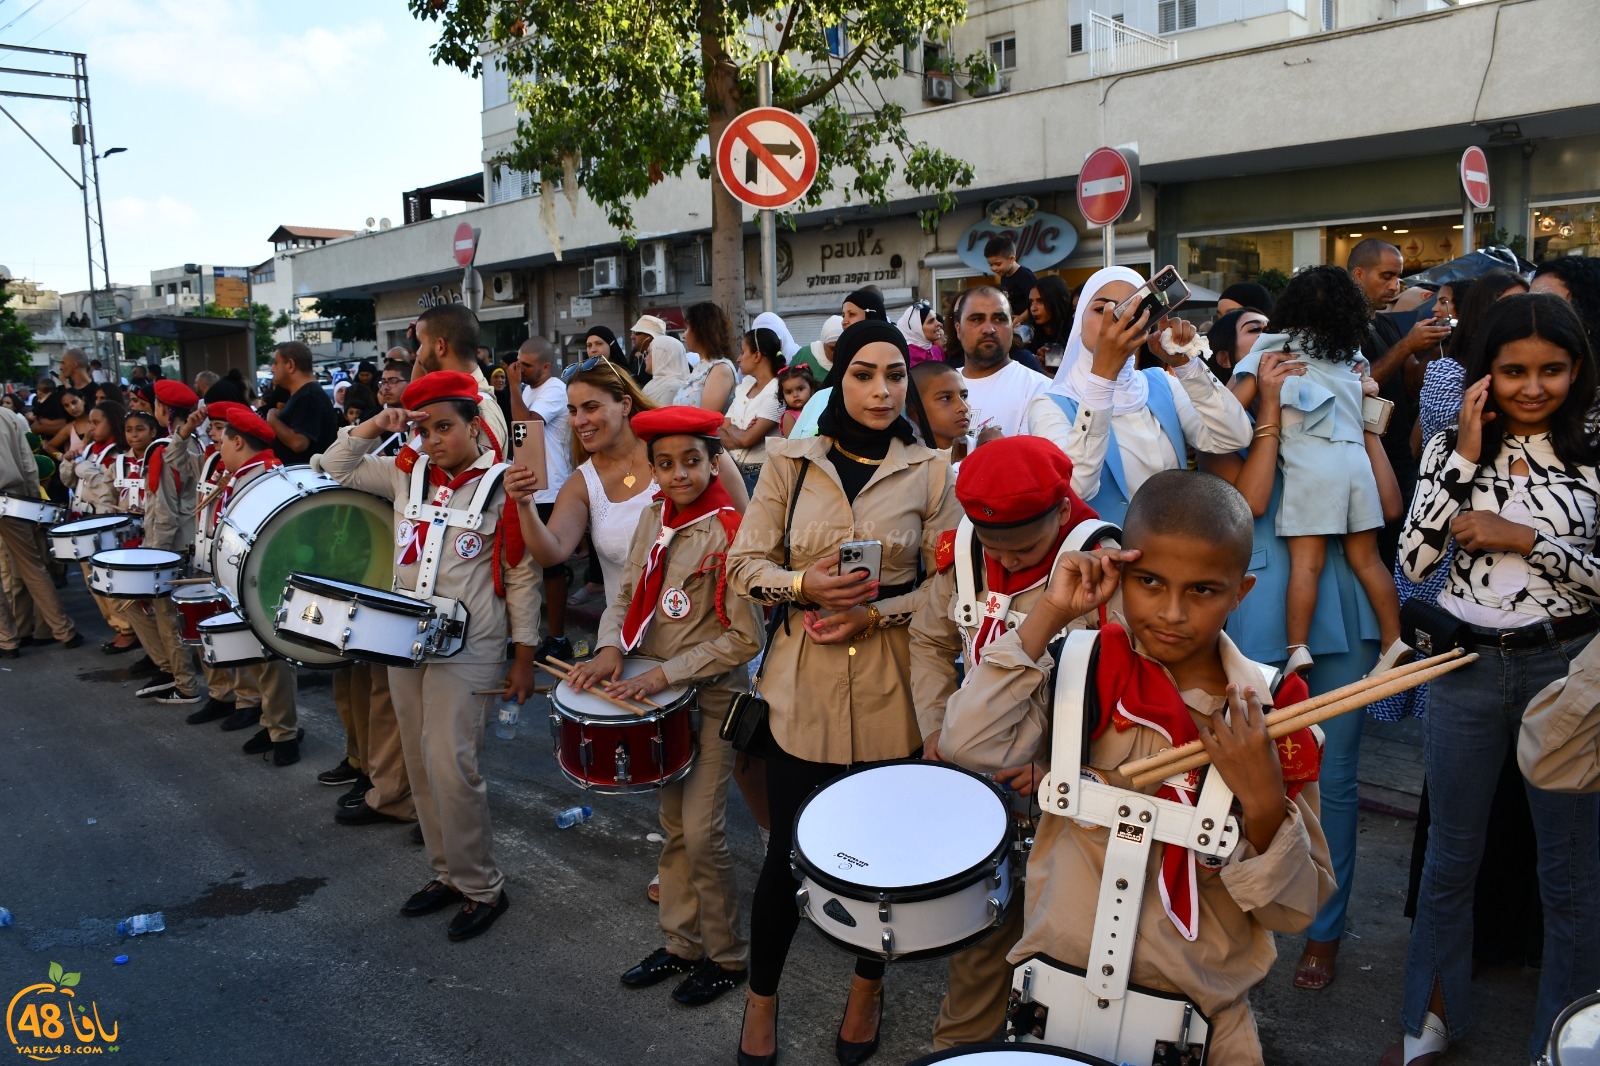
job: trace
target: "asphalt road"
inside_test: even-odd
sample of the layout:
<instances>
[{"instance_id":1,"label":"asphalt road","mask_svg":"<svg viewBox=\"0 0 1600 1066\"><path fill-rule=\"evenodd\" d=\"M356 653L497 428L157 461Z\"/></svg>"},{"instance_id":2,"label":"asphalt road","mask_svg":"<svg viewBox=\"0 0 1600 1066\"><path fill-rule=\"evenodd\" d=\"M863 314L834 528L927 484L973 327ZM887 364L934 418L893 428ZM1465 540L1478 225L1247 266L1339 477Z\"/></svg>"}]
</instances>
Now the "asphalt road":
<instances>
[{"instance_id":1,"label":"asphalt road","mask_svg":"<svg viewBox=\"0 0 1600 1066\"><path fill-rule=\"evenodd\" d=\"M484 771L491 783L497 857L508 878L511 908L487 936L460 945L445 940L449 912L408 921L397 906L429 876L404 826L341 827L331 817L337 790L316 785L314 774L337 763L344 749L327 674L301 671L304 761L284 770L237 750L247 735L183 724L187 710L133 698L136 685L94 647L106 634L74 577L67 603L89 639L81 649L29 648L0 674L0 904L15 913L15 926L0 929L0 991L5 998L46 977L52 961L82 976L76 998L119 1026L117 1063L498 1063L571 1064L732 1063L743 995L736 992L707 1007L687 1010L669 1000L670 983L630 993L616 977L660 943L655 909L644 896L656 854L652 798L587 797L559 777L543 727L528 727L511 742L488 737ZM1296 991L1288 983L1298 944L1286 939L1278 967L1254 994L1268 1062L1312 1066L1374 1062L1394 1037L1408 924L1400 914L1412 824L1384 815L1364 815L1351 929L1337 983L1322 994ZM784 978L780 1058L793 1066L829 1063L852 960L803 927ZM1445 1061L1459 1065L1520 1062L1536 975L1500 969L1479 976L1477 1032ZM943 988L943 962L891 967L883 1047L874 1061L898 1066L924 1053ZM736 798L729 815L742 886L753 885L760 846L751 817ZM160 909L167 931L132 939L116 934L117 918ZM567 832L554 828L554 812L584 801L597 809L593 820Z\"/></svg>"}]
</instances>

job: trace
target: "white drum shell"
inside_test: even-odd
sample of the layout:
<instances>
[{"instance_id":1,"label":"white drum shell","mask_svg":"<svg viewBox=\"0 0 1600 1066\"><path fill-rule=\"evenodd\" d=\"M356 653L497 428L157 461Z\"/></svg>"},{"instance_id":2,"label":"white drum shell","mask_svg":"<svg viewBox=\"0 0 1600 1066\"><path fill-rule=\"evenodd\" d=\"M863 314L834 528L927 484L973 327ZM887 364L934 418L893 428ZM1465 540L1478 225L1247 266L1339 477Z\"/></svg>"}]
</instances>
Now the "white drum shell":
<instances>
[{"instance_id":1,"label":"white drum shell","mask_svg":"<svg viewBox=\"0 0 1600 1066\"><path fill-rule=\"evenodd\" d=\"M235 611L221 613L198 623L203 660L208 667L223 668L267 662L270 658L262 644L241 616Z\"/></svg>"},{"instance_id":2,"label":"white drum shell","mask_svg":"<svg viewBox=\"0 0 1600 1066\"><path fill-rule=\"evenodd\" d=\"M275 625L278 634L293 634L331 648L339 648L346 657L362 661L395 664L405 661L418 666L425 656L423 640L432 617L388 611L379 606L344 596L302 588L291 583L285 590Z\"/></svg>"},{"instance_id":3,"label":"white drum shell","mask_svg":"<svg viewBox=\"0 0 1600 1066\"><path fill-rule=\"evenodd\" d=\"M81 528L89 525L87 520L59 525L48 533L51 557L63 561L83 561L102 551L108 551L121 547L133 534L134 524L123 517L116 522L108 521L94 524L99 528Z\"/></svg>"},{"instance_id":4,"label":"white drum shell","mask_svg":"<svg viewBox=\"0 0 1600 1066\"><path fill-rule=\"evenodd\" d=\"M114 598L146 599L169 595L182 572L182 557L176 553L152 549L115 549L98 553L90 559L90 591ZM156 562L161 565L153 567L148 564ZM159 555L168 558L158 560Z\"/></svg>"},{"instance_id":5,"label":"white drum shell","mask_svg":"<svg viewBox=\"0 0 1600 1066\"><path fill-rule=\"evenodd\" d=\"M0 517L7 517L44 525L53 525L61 523L67 516L68 512L64 505L39 498L4 493L0 495Z\"/></svg>"},{"instance_id":6,"label":"white drum shell","mask_svg":"<svg viewBox=\"0 0 1600 1066\"><path fill-rule=\"evenodd\" d=\"M805 894L804 914L825 936L855 953L894 959L910 957L931 958L952 954L976 940L997 924L1011 901L1012 885L1009 863L1002 859L997 868L998 887L990 876L944 897L908 903L889 903L887 920L880 920L880 903L854 899L835 892L802 874L800 887ZM854 928L827 913L829 901L836 901L856 922ZM886 949L883 936L886 931L892 936Z\"/></svg>"}]
</instances>

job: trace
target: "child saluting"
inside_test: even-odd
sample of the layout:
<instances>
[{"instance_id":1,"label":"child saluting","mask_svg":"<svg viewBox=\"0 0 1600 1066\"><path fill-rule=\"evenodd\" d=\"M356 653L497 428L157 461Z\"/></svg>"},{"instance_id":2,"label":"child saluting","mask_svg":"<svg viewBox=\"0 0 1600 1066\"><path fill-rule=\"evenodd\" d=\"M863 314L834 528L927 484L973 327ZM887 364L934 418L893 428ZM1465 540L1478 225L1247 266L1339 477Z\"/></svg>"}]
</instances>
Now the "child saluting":
<instances>
[{"instance_id":1,"label":"child saluting","mask_svg":"<svg viewBox=\"0 0 1600 1066\"><path fill-rule=\"evenodd\" d=\"M1264 708L1274 703L1266 669L1245 658L1222 631L1228 615L1248 593L1253 519L1239 492L1213 475L1167 470L1151 477L1136 493L1124 520L1123 549L1066 555L1058 562L1044 594L1019 626L988 643L969 683L949 696L938 747L949 760L993 772L1046 755L1055 683L1084 683L1101 708L1084 755L1084 773L1117 788L1132 788L1117 766L1197 738L1204 744L1213 766L1148 790L1168 799L1196 793L1204 773L1219 773L1232 793L1243 839L1225 860L1203 860L1163 843L1147 865L1129 992L1177 993L1195 1005L1209 1022L1209 1062L1256 1066L1264 1062L1247 996L1275 960L1272 932L1296 933L1308 926L1334 886L1327 849L1317 820L1315 738L1296 735L1275 746L1263 723ZM1014 964L1042 955L1080 969L1087 965L1110 830L1048 815L1041 820L1031 855L1022 935L1009 957ZM1055 679L1049 642L1072 620L1104 604L1121 584L1124 625L1103 626L1089 678ZM1275 695L1285 705L1305 696L1304 682L1291 675ZM1062 1018L1068 1043L1073 1020Z\"/></svg>"},{"instance_id":2,"label":"child saluting","mask_svg":"<svg viewBox=\"0 0 1600 1066\"><path fill-rule=\"evenodd\" d=\"M618 596L600 620L594 659L574 666L569 683L579 692L607 679L611 695L628 698L648 697L671 685L699 684L700 723L697 759L686 778L660 790L660 822L666 838L659 865L661 892L660 923L667 943L621 976L625 986L641 989L678 974L688 975L674 987L673 999L690 1007L708 1003L746 980L749 948L738 917L738 891L725 833L726 798L735 752L718 733L735 695L744 689L744 666L760 651L761 621L753 602L727 593L726 556L741 521L732 499L715 478L721 413L676 405L639 413L631 418L632 431L646 443L659 491L635 531ZM631 654L663 661L640 676L622 680L624 656Z\"/></svg>"}]
</instances>

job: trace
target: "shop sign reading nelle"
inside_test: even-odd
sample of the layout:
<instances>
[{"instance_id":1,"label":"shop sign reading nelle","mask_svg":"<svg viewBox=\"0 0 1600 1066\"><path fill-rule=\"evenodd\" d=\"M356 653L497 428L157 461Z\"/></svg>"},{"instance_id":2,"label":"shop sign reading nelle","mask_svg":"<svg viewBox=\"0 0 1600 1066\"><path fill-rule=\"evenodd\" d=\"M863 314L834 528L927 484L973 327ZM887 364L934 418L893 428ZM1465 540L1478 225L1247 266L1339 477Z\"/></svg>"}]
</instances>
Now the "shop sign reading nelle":
<instances>
[{"instance_id":1,"label":"shop sign reading nelle","mask_svg":"<svg viewBox=\"0 0 1600 1066\"><path fill-rule=\"evenodd\" d=\"M1019 264L1036 272L1054 266L1071 255L1078 242L1077 232L1069 221L1059 216L1038 210L1038 201L1031 197L1018 195L994 200L987 205L983 217L960 236L957 249L959 257L966 266L981 273L991 273L984 255L985 244L992 238L1006 235L1014 241Z\"/></svg>"}]
</instances>

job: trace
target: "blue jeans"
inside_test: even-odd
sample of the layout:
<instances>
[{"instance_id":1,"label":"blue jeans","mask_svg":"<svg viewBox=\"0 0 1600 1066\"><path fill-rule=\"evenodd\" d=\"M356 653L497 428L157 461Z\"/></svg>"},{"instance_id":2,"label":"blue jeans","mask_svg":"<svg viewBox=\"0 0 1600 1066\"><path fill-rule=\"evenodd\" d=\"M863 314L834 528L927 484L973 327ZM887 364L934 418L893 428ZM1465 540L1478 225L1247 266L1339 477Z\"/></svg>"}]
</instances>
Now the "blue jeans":
<instances>
[{"instance_id":1,"label":"blue jeans","mask_svg":"<svg viewBox=\"0 0 1600 1066\"><path fill-rule=\"evenodd\" d=\"M1426 774L1433 817L1405 977L1402 1019L1408 1033L1419 1035L1435 981L1442 988L1446 1026L1452 1039L1465 1035L1473 1018L1470 996L1474 890L1494 788L1509 746L1515 744L1524 708L1541 687L1567 674L1569 662L1590 640L1587 635L1558 646L1510 650L1479 647L1479 661L1432 682L1426 739ZM1600 878L1600 796L1553 793L1526 785L1538 846L1538 870L1544 913L1544 954L1529 1050L1530 1059L1543 1053L1554 1018L1567 1003L1600 987L1600 918L1592 904Z\"/></svg>"},{"instance_id":2,"label":"blue jeans","mask_svg":"<svg viewBox=\"0 0 1600 1066\"><path fill-rule=\"evenodd\" d=\"M1337 943L1345 932L1347 911L1354 878L1359 821L1358 788L1357 778L1361 733L1366 713L1354 711L1322 723L1324 746L1318 781L1320 801L1319 820L1328 845L1337 886L1306 933L1308 940ZM1377 641L1361 641L1357 632L1351 638L1352 652L1318 656L1308 681L1313 696L1359 680L1375 664L1380 652Z\"/></svg>"}]
</instances>

